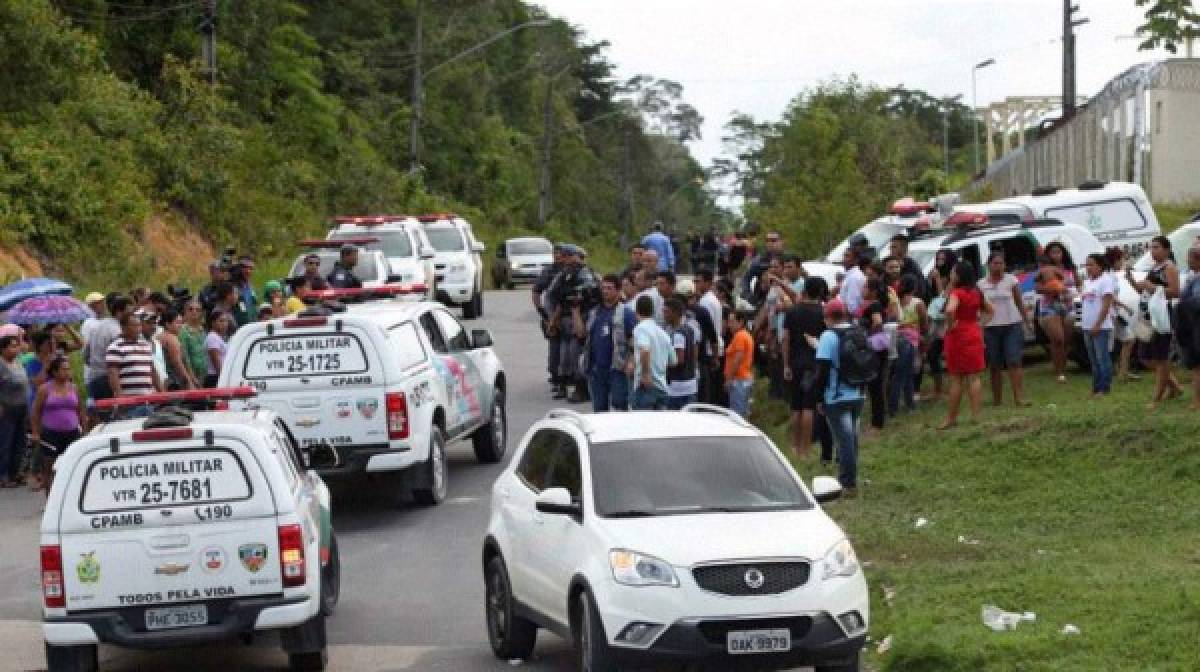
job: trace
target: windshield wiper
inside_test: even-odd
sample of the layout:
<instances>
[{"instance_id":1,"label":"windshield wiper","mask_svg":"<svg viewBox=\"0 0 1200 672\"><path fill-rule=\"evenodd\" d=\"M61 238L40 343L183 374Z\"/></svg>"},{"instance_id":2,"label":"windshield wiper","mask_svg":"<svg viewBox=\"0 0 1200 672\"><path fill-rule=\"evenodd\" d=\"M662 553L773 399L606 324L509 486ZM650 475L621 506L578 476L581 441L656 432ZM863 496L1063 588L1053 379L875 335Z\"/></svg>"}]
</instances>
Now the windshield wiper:
<instances>
[{"instance_id":1,"label":"windshield wiper","mask_svg":"<svg viewBox=\"0 0 1200 672\"><path fill-rule=\"evenodd\" d=\"M633 510L624 510L601 514L605 517L610 518L626 518L653 517L659 515L657 512L653 511L632 509Z\"/></svg>"}]
</instances>

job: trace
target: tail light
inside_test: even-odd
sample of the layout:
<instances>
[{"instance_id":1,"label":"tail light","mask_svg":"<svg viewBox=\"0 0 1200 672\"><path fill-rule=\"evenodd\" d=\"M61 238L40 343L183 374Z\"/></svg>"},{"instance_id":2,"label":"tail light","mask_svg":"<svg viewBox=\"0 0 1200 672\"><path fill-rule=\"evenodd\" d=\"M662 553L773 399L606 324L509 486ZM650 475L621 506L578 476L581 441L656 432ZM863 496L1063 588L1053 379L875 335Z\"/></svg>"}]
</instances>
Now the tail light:
<instances>
[{"instance_id":1,"label":"tail light","mask_svg":"<svg viewBox=\"0 0 1200 672\"><path fill-rule=\"evenodd\" d=\"M386 403L388 434L389 440L408 439L410 431L406 395L402 392L386 394Z\"/></svg>"},{"instance_id":2,"label":"tail light","mask_svg":"<svg viewBox=\"0 0 1200 672\"><path fill-rule=\"evenodd\" d=\"M51 546L41 546L40 552L42 580L42 591L46 608L65 608L65 589L63 579L61 547L56 545Z\"/></svg>"},{"instance_id":3,"label":"tail light","mask_svg":"<svg viewBox=\"0 0 1200 672\"><path fill-rule=\"evenodd\" d=\"M301 526L297 524L279 526L278 531L282 579L284 587L292 587L303 586L306 582L306 571L303 536Z\"/></svg>"}]
</instances>

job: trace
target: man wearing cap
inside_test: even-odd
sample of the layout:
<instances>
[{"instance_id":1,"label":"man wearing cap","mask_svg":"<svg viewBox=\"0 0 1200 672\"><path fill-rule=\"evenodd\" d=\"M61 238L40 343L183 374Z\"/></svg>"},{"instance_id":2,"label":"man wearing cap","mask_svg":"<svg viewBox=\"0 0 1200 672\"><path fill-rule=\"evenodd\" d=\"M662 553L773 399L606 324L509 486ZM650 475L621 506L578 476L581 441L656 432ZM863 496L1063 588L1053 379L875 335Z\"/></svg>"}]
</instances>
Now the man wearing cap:
<instances>
[{"instance_id":1,"label":"man wearing cap","mask_svg":"<svg viewBox=\"0 0 1200 672\"><path fill-rule=\"evenodd\" d=\"M103 321L107 314L104 294L97 292L91 292L85 297L84 302L93 312L95 316L86 319L81 323L80 334L82 341L85 345L92 340L95 330ZM85 359L84 370L85 381L92 377L90 365Z\"/></svg>"},{"instance_id":2,"label":"man wearing cap","mask_svg":"<svg viewBox=\"0 0 1200 672\"><path fill-rule=\"evenodd\" d=\"M554 298L555 308L550 321L553 335L559 339L557 372L559 383L554 395L554 399L567 398L567 386L574 384L575 390L568 400L572 403L580 403L586 400L586 382L581 379L577 364L586 334L584 330L584 316L591 306L591 299L588 295L589 290L597 287L594 275L590 269L583 265L582 251L577 245L563 245L563 269L552 283L546 293Z\"/></svg>"},{"instance_id":3,"label":"man wearing cap","mask_svg":"<svg viewBox=\"0 0 1200 672\"><path fill-rule=\"evenodd\" d=\"M357 246L350 244L344 244L340 249L338 261L334 265L333 269L327 277L328 286L335 289L362 289L362 281L355 275L354 270L358 264L359 251Z\"/></svg>"},{"instance_id":4,"label":"man wearing cap","mask_svg":"<svg viewBox=\"0 0 1200 672\"><path fill-rule=\"evenodd\" d=\"M238 259L231 276L238 291L239 302L234 315L239 327L254 321L256 317L254 310L260 304L253 287L253 273L255 269L254 261L248 256L243 256Z\"/></svg>"},{"instance_id":5,"label":"man wearing cap","mask_svg":"<svg viewBox=\"0 0 1200 672\"><path fill-rule=\"evenodd\" d=\"M215 305L217 300L216 293L216 288L224 282L229 281L229 276L228 271L219 260L215 260L208 263L208 270L210 278L209 283L204 286L200 291L197 296L205 310L206 314L212 310Z\"/></svg>"}]
</instances>

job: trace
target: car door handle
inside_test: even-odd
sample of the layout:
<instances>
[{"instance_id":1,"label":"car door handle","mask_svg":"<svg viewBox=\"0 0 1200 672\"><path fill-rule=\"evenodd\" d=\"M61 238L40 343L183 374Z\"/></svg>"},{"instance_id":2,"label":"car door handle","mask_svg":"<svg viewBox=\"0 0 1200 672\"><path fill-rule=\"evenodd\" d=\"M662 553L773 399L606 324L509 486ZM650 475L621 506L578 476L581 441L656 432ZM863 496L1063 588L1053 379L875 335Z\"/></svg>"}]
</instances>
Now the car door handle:
<instances>
[{"instance_id":1,"label":"car door handle","mask_svg":"<svg viewBox=\"0 0 1200 672\"><path fill-rule=\"evenodd\" d=\"M168 550L180 548L185 548L190 545L190 536L186 534L177 534L173 535L163 535L152 537L149 541L150 547L156 550Z\"/></svg>"}]
</instances>

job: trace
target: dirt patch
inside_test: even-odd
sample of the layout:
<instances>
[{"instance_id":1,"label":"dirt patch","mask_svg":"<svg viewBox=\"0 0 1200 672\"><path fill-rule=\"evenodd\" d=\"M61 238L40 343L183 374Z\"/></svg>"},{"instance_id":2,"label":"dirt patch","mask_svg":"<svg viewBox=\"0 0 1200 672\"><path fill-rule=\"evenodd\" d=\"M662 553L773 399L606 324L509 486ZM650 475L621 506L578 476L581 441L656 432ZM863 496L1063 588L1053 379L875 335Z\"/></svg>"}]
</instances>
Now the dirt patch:
<instances>
[{"instance_id":1,"label":"dirt patch","mask_svg":"<svg viewBox=\"0 0 1200 672\"><path fill-rule=\"evenodd\" d=\"M212 245L174 213L160 213L151 216L142 224L142 239L150 258L154 259L155 270L169 277L204 277L207 271L206 264L215 257Z\"/></svg>"},{"instance_id":2,"label":"dirt patch","mask_svg":"<svg viewBox=\"0 0 1200 672\"><path fill-rule=\"evenodd\" d=\"M5 282L17 280L28 277L42 277L46 274L40 262L22 247L0 247L0 279Z\"/></svg>"}]
</instances>

